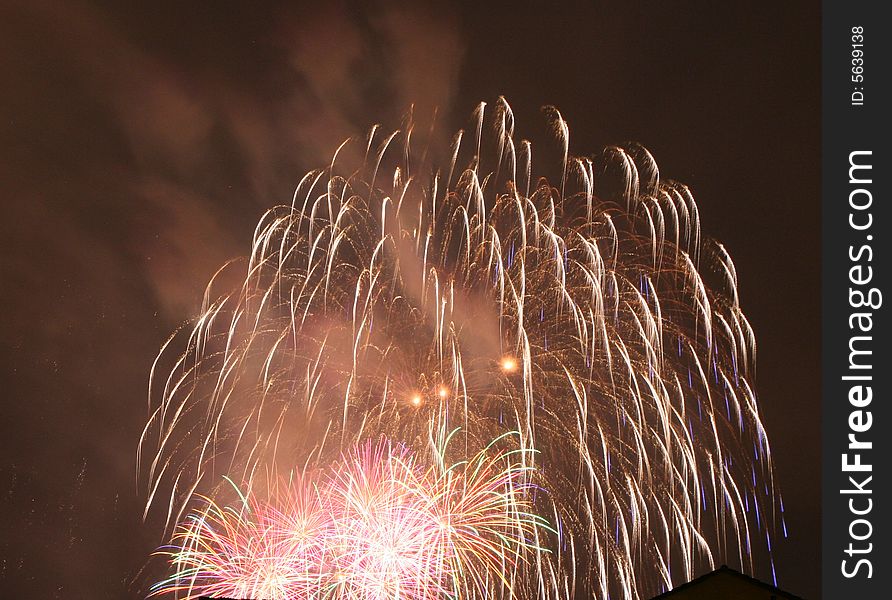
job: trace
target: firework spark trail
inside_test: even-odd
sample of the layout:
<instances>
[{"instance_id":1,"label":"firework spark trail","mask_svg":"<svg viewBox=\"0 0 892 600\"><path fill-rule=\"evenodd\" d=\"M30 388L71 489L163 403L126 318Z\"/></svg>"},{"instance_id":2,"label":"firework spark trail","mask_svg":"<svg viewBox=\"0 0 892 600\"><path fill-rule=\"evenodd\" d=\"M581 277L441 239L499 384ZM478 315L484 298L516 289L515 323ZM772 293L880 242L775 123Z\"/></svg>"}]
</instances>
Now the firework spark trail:
<instances>
[{"instance_id":1,"label":"firework spark trail","mask_svg":"<svg viewBox=\"0 0 892 600\"><path fill-rule=\"evenodd\" d=\"M311 472L381 434L409 449L428 467L463 463L498 439L519 451L521 479L508 478L514 503L532 502L544 525L531 528L532 543L496 553L506 581L493 581L494 562L480 573L453 573L455 577L481 578L464 597L502 597L510 589L517 598L642 597L663 591L722 559L752 573L755 551L770 546L774 526L781 521L768 441L750 381L755 353L754 333L739 306L736 271L727 252L718 243L701 244L697 207L687 187L662 179L651 155L641 148L609 148L593 159L570 155L568 125L555 109L549 111L561 152L560 190L534 177L531 144L515 141L513 113L501 99L490 117L481 103L472 142L461 132L454 139L446 166L410 163L412 127L382 138L376 127L365 142L342 145L327 170L306 174L289 205L271 209L258 223L248 264L222 268L219 277L240 269L241 288L219 295L216 280L209 285L204 308L178 357L165 345L150 379L150 417L140 442L141 477L147 482L147 506L165 506L169 525L181 522L198 492L212 498L223 475L247 482L248 496L267 473ZM379 466L359 461L373 471L401 458L381 456ZM366 155L359 167L344 166L350 154ZM458 428L459 432L446 449L442 438Z\"/></svg>"}]
</instances>

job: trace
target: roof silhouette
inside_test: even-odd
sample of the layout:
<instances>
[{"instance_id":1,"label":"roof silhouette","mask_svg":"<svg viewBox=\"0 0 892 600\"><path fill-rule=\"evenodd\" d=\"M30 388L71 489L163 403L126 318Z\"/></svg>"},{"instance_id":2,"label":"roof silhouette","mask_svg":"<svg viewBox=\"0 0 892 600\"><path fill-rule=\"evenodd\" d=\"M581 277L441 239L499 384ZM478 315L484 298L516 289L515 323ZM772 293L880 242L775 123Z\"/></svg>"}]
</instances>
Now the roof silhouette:
<instances>
[{"instance_id":1,"label":"roof silhouette","mask_svg":"<svg viewBox=\"0 0 892 600\"><path fill-rule=\"evenodd\" d=\"M723 564L721 567L655 597L652 600L762 600L803 600L802 598L779 588L771 584L756 579L731 568Z\"/></svg>"}]
</instances>

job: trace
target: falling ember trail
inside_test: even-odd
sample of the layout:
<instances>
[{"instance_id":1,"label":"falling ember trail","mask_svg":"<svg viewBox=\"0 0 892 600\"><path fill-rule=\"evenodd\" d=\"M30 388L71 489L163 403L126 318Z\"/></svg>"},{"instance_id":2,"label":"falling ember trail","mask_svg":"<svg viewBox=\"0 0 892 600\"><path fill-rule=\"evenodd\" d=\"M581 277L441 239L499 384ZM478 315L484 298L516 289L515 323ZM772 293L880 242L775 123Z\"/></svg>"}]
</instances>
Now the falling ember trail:
<instances>
[{"instance_id":1,"label":"falling ember trail","mask_svg":"<svg viewBox=\"0 0 892 600\"><path fill-rule=\"evenodd\" d=\"M651 155L641 147L609 147L591 159L570 154L568 126L556 109L547 110L561 151L559 189L535 175L530 144L514 139L514 115L502 98L491 110L480 104L471 134L457 134L445 165L415 159L413 128L344 143L327 169L306 174L289 204L268 210L258 225L248 260L224 266L208 287L203 312L192 328L164 345L149 382L150 415L139 444L140 477L149 511L166 513L171 543L160 550L172 569L151 594L178 599L221 593L283 598L506 598L527 599L647 598L725 562L751 573L770 557L771 538L781 517L768 441L751 381L756 338L738 303L736 268L721 244L701 241L697 206L687 186L662 179ZM220 282L234 272L244 283L228 290Z\"/></svg>"}]
</instances>

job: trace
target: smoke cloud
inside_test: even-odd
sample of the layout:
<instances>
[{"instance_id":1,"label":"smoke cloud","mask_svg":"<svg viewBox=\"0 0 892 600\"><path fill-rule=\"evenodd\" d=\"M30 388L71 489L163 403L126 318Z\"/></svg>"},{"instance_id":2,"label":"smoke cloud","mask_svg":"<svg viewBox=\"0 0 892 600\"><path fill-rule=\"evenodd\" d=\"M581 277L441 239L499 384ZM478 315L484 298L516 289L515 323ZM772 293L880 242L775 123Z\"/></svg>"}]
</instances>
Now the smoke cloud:
<instances>
[{"instance_id":1,"label":"smoke cloud","mask_svg":"<svg viewBox=\"0 0 892 600\"><path fill-rule=\"evenodd\" d=\"M121 597L138 591L145 557L160 543L141 522L135 479L136 445L145 416L145 380L154 355L169 333L198 312L205 283L224 262L247 253L254 224L267 207L289 202L293 188L308 169L324 166L343 139L364 134L377 118L394 128L413 103L416 116L449 111L461 64L463 44L457 24L444 8L382 2L362 12L349 2L267 6L240 17L231 11L173 5L126 8L104 3L12 2L0 5L0 81L7 92L0 99L0 167L4 217L0 226L0 310L16 318L1 320L0 331L8 346L3 366L9 381L3 427L7 458L0 470L2 514L27 516L4 527L0 586L36 597ZM133 531L136 538L120 539L120 531Z\"/></svg>"}]
</instances>

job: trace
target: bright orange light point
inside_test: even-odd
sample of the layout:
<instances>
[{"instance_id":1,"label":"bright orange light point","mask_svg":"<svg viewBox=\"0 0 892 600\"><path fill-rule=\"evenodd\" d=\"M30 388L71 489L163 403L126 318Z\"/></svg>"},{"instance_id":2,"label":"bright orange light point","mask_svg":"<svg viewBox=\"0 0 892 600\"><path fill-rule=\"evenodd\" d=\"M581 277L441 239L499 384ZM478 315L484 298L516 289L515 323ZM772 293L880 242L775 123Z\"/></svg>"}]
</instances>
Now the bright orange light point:
<instances>
[{"instance_id":1,"label":"bright orange light point","mask_svg":"<svg viewBox=\"0 0 892 600\"><path fill-rule=\"evenodd\" d=\"M445 387L441 386L438 390L438 395L441 399L445 399L448 397L449 393L448 389Z\"/></svg>"},{"instance_id":2,"label":"bright orange light point","mask_svg":"<svg viewBox=\"0 0 892 600\"><path fill-rule=\"evenodd\" d=\"M422 401L422 397L418 394L416 394L412 396L410 401L412 405L417 407L421 405Z\"/></svg>"},{"instance_id":3,"label":"bright orange light point","mask_svg":"<svg viewBox=\"0 0 892 600\"><path fill-rule=\"evenodd\" d=\"M518 366L517 362L514 358L509 356L510 357L504 357L501 362L501 367L504 372L509 373L516 371Z\"/></svg>"}]
</instances>

